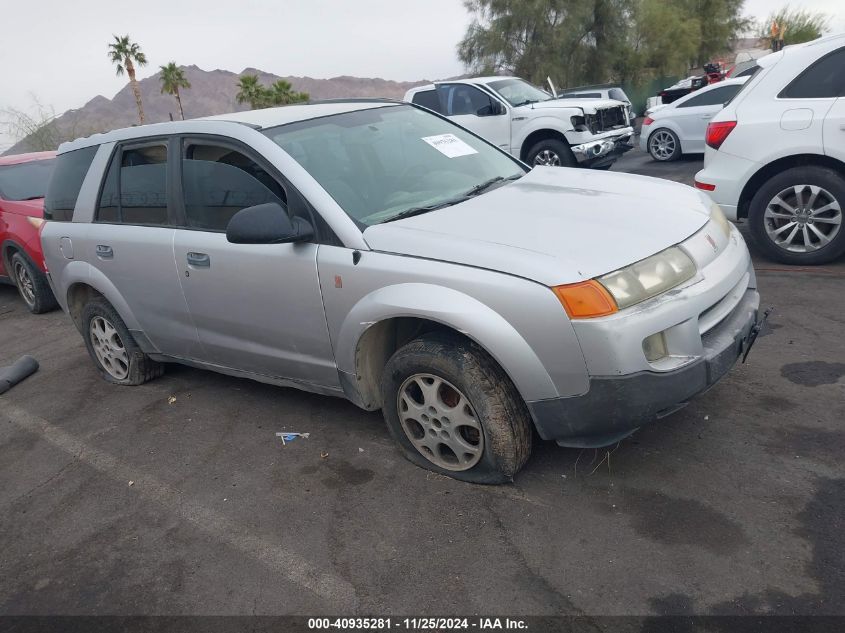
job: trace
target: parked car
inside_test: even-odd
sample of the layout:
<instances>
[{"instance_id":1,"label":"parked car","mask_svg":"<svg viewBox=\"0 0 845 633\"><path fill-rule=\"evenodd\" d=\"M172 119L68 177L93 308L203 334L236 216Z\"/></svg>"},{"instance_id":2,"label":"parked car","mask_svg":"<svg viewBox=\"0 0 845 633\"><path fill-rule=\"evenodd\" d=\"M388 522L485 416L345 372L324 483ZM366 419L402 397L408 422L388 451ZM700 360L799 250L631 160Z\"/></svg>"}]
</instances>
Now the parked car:
<instances>
[{"instance_id":1,"label":"parked car","mask_svg":"<svg viewBox=\"0 0 845 633\"><path fill-rule=\"evenodd\" d=\"M405 101L420 105L451 119L530 165L608 168L626 151L633 147L629 144L633 134L625 105L619 101L595 99L558 99L519 78L496 76L439 82L411 89L405 94Z\"/></svg>"},{"instance_id":2,"label":"parked car","mask_svg":"<svg viewBox=\"0 0 845 633\"><path fill-rule=\"evenodd\" d=\"M705 148L705 132L709 122L739 90L748 78L744 78L725 80L707 86L653 112L643 120L640 136L640 146L643 151L649 153L655 161L670 161L678 159L682 154L703 153Z\"/></svg>"},{"instance_id":3,"label":"parked car","mask_svg":"<svg viewBox=\"0 0 845 633\"><path fill-rule=\"evenodd\" d=\"M54 309L57 305L47 280L38 232L43 222L43 207L46 190L55 162L55 152L38 152L0 157L0 281L16 285L28 309L34 313L42 313Z\"/></svg>"},{"instance_id":4,"label":"parked car","mask_svg":"<svg viewBox=\"0 0 845 633\"><path fill-rule=\"evenodd\" d=\"M683 185L625 174L528 167L503 151L440 116L405 102L357 102L298 105L124 129L61 145L41 239L56 296L78 328L97 369L108 382L135 386L163 373L163 362L176 362L348 399L366 410L382 409L389 429L405 455L416 464L467 481L490 483L510 480L530 456L533 425L541 437L566 446L600 446L618 441L636 428L673 411L722 377L748 343L758 308L755 276L743 239L705 195Z\"/></svg>"},{"instance_id":5,"label":"parked car","mask_svg":"<svg viewBox=\"0 0 845 633\"><path fill-rule=\"evenodd\" d=\"M808 265L830 262L845 253L845 231L842 226L845 203L845 33L786 48L757 60L759 69L734 99L712 121L707 130L704 168L696 176L696 186L709 194L733 221L749 220L751 234L761 250L773 259L785 263Z\"/></svg>"},{"instance_id":6,"label":"parked car","mask_svg":"<svg viewBox=\"0 0 845 633\"><path fill-rule=\"evenodd\" d=\"M565 89L557 92L557 98L570 100L579 99L592 99L615 100L626 104L627 108L629 121L633 121L636 117L633 108L631 100L620 86L612 84L603 84L599 85L585 86Z\"/></svg>"}]
</instances>

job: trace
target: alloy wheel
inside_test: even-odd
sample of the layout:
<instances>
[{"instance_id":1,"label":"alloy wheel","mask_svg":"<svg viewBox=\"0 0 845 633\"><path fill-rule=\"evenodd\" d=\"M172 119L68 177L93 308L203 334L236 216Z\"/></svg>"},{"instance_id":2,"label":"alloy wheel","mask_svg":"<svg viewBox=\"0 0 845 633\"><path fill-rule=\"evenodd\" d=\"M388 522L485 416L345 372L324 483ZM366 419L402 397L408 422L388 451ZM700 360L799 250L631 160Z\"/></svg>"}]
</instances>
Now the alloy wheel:
<instances>
[{"instance_id":1,"label":"alloy wheel","mask_svg":"<svg viewBox=\"0 0 845 633\"><path fill-rule=\"evenodd\" d=\"M35 288L33 279L32 279L26 266L21 261L16 261L13 270L15 279L19 290L26 303L32 307L35 303Z\"/></svg>"},{"instance_id":2,"label":"alloy wheel","mask_svg":"<svg viewBox=\"0 0 845 633\"><path fill-rule=\"evenodd\" d=\"M484 434L476 413L468 399L455 386L439 377L429 374L415 374L405 380L399 390L397 408L402 428L410 442L430 462L446 470L455 471L468 470L477 464L483 455L484 445Z\"/></svg>"},{"instance_id":3,"label":"alloy wheel","mask_svg":"<svg viewBox=\"0 0 845 633\"><path fill-rule=\"evenodd\" d=\"M828 245L840 231L843 217L841 204L830 192L816 185L800 184L784 189L774 196L766 207L763 217L764 228L770 240L780 248L790 252L805 253L817 251Z\"/></svg>"},{"instance_id":4,"label":"alloy wheel","mask_svg":"<svg viewBox=\"0 0 845 633\"><path fill-rule=\"evenodd\" d=\"M676 150L676 144L675 137L669 132L664 130L660 130L651 135L649 142L649 148L653 157L659 160L667 160L673 156Z\"/></svg>"},{"instance_id":5,"label":"alloy wheel","mask_svg":"<svg viewBox=\"0 0 845 633\"><path fill-rule=\"evenodd\" d=\"M559 155L555 152L548 149L539 151L534 159L534 166L561 166L561 160Z\"/></svg>"},{"instance_id":6,"label":"alloy wheel","mask_svg":"<svg viewBox=\"0 0 845 633\"><path fill-rule=\"evenodd\" d=\"M124 346L117 331L109 321L101 316L96 316L90 320L89 332L90 338L96 356L102 367L115 379L122 380L129 375L129 360L127 351Z\"/></svg>"}]
</instances>

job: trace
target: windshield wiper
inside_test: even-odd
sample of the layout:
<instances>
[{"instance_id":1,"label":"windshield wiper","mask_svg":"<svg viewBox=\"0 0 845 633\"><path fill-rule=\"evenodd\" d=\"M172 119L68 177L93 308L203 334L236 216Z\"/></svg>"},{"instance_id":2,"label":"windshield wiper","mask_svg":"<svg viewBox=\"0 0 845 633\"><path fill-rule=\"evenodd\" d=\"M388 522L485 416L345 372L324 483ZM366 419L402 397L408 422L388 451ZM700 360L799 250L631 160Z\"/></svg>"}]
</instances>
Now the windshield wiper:
<instances>
[{"instance_id":1,"label":"windshield wiper","mask_svg":"<svg viewBox=\"0 0 845 633\"><path fill-rule=\"evenodd\" d=\"M483 192L493 185L500 182L519 179L523 174L519 173L508 177L497 176L479 184L467 191L464 195L466 197L473 197Z\"/></svg>"},{"instance_id":2,"label":"windshield wiper","mask_svg":"<svg viewBox=\"0 0 845 633\"><path fill-rule=\"evenodd\" d=\"M462 196L457 198L431 205L426 206L412 207L401 212L381 222L381 224L398 220L419 215L453 205L466 200L468 196Z\"/></svg>"},{"instance_id":3,"label":"windshield wiper","mask_svg":"<svg viewBox=\"0 0 845 633\"><path fill-rule=\"evenodd\" d=\"M513 107L519 107L537 102L537 100L528 99L513 105Z\"/></svg>"}]
</instances>

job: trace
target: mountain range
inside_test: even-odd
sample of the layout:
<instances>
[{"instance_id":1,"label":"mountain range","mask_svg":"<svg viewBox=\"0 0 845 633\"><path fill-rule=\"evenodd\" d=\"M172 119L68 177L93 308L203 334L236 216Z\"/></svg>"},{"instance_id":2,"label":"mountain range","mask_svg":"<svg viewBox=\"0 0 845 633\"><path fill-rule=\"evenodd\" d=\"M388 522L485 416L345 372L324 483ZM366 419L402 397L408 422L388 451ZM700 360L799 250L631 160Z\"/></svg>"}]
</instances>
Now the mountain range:
<instances>
[{"instance_id":1,"label":"mountain range","mask_svg":"<svg viewBox=\"0 0 845 633\"><path fill-rule=\"evenodd\" d=\"M186 119L248 109L248 104L238 104L236 100L238 78L243 74L256 74L265 86L279 79L287 80L295 91L308 92L312 100L339 98L355 98L378 97L401 99L409 88L429 82L427 80L400 82L376 78L365 78L342 76L326 79L288 76L282 77L253 68L247 68L239 73L222 70L206 71L193 65L181 67L191 85L191 89L182 89L181 97ZM138 118L133 91L128 83L111 99L101 96L94 97L81 108L70 110L56 118L54 124L61 130L64 137L84 136L137 124ZM146 122L151 123L179 118L177 102L172 95L162 94L159 73L139 81ZM20 153L37 149L25 138L6 150L6 154Z\"/></svg>"}]
</instances>

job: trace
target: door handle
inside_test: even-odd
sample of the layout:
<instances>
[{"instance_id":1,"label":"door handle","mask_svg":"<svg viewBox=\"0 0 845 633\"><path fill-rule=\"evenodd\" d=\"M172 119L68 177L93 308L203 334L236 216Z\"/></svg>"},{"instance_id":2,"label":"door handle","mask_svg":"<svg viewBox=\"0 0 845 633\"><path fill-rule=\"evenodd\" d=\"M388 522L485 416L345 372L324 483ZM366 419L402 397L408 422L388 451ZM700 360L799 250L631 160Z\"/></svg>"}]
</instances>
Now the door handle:
<instances>
[{"instance_id":1,"label":"door handle","mask_svg":"<svg viewBox=\"0 0 845 633\"><path fill-rule=\"evenodd\" d=\"M840 126L840 130L843 131L845 131L845 124L841 124Z\"/></svg>"},{"instance_id":2,"label":"door handle","mask_svg":"<svg viewBox=\"0 0 845 633\"><path fill-rule=\"evenodd\" d=\"M208 254L196 252L187 252L187 261L189 265L196 267L210 267L210 258Z\"/></svg>"},{"instance_id":3,"label":"door handle","mask_svg":"<svg viewBox=\"0 0 845 633\"><path fill-rule=\"evenodd\" d=\"M702 117L700 118L705 119L710 119L714 116L711 114L704 114L700 116Z\"/></svg>"},{"instance_id":4,"label":"door handle","mask_svg":"<svg viewBox=\"0 0 845 633\"><path fill-rule=\"evenodd\" d=\"M96 245L95 249L97 257L104 259L108 259L113 258L114 255L112 247L108 245Z\"/></svg>"}]
</instances>

